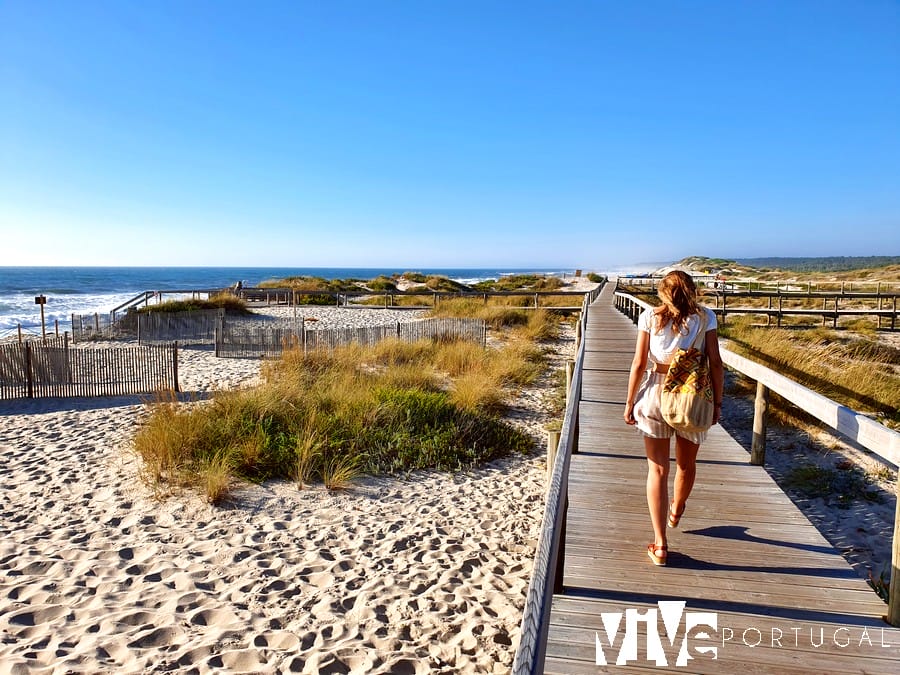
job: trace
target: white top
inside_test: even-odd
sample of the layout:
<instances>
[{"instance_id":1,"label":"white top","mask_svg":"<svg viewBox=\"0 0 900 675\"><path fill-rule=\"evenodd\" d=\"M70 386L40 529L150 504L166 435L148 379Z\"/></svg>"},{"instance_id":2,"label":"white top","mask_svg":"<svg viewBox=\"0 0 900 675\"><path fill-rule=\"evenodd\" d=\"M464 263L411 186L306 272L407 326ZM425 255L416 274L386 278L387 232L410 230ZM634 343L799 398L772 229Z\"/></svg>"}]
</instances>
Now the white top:
<instances>
[{"instance_id":1,"label":"white top","mask_svg":"<svg viewBox=\"0 0 900 675\"><path fill-rule=\"evenodd\" d=\"M690 347L696 338L700 325L700 318L699 314L693 314L688 317L682 333L676 333L671 322L659 333L654 323L655 314L653 310L648 309L641 313L638 320L638 330L649 333L649 359L652 365L670 363L675 353L678 349ZM715 314L710 308L702 307L707 316L706 332L717 328L717 319Z\"/></svg>"}]
</instances>

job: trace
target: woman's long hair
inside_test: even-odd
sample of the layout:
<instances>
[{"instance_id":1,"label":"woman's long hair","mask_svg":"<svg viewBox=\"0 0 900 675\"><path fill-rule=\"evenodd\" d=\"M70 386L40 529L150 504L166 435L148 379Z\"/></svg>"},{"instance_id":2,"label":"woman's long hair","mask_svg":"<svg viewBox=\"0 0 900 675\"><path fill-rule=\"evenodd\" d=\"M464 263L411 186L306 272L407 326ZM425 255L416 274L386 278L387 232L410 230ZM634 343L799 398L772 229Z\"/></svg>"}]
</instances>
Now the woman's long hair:
<instances>
[{"instance_id":1,"label":"woman's long hair","mask_svg":"<svg viewBox=\"0 0 900 675\"><path fill-rule=\"evenodd\" d=\"M687 319L691 314L699 313L700 309L697 300L697 289L691 276L681 270L674 270L665 275L658 285L657 293L663 305L655 311L658 322L658 331L662 331L664 327L671 322L675 331L679 333L683 332Z\"/></svg>"}]
</instances>

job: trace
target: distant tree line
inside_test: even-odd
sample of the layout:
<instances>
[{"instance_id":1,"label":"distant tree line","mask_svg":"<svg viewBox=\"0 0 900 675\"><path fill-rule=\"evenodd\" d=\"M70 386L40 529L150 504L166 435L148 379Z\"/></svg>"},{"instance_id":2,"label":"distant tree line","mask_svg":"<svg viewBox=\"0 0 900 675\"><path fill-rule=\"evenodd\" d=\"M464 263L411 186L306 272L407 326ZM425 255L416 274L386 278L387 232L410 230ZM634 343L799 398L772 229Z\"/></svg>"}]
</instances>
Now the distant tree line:
<instances>
[{"instance_id":1,"label":"distant tree line","mask_svg":"<svg viewBox=\"0 0 900 675\"><path fill-rule=\"evenodd\" d=\"M740 264L752 266L758 268L774 268L783 270L815 272L838 272L900 264L900 256L834 256L832 257L776 257L741 259L734 261Z\"/></svg>"}]
</instances>

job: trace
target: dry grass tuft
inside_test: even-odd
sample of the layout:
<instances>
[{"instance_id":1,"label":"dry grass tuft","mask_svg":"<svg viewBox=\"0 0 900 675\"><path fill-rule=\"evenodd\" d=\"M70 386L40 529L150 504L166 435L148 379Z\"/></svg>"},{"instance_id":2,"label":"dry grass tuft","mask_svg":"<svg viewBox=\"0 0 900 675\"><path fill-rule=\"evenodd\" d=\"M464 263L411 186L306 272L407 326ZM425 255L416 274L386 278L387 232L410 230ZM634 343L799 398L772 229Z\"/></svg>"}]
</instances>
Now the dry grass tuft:
<instances>
[{"instance_id":1,"label":"dry grass tuft","mask_svg":"<svg viewBox=\"0 0 900 675\"><path fill-rule=\"evenodd\" d=\"M227 450L219 451L199 469L198 481L200 490L210 504L217 505L226 500L230 493L230 488L232 481L232 469L230 454Z\"/></svg>"},{"instance_id":2,"label":"dry grass tuft","mask_svg":"<svg viewBox=\"0 0 900 675\"><path fill-rule=\"evenodd\" d=\"M504 408L502 391L497 382L490 373L473 371L456 377L450 395L450 401L461 409L473 412L483 411L493 414L499 414Z\"/></svg>"},{"instance_id":3,"label":"dry grass tuft","mask_svg":"<svg viewBox=\"0 0 900 675\"><path fill-rule=\"evenodd\" d=\"M822 394L854 409L878 415L887 424L896 426L900 424L900 350L881 344L876 340L844 331L834 331L822 327L809 330L796 330L756 327L744 322L730 322L720 332L731 341L729 346L735 351L757 359Z\"/></svg>"}]
</instances>

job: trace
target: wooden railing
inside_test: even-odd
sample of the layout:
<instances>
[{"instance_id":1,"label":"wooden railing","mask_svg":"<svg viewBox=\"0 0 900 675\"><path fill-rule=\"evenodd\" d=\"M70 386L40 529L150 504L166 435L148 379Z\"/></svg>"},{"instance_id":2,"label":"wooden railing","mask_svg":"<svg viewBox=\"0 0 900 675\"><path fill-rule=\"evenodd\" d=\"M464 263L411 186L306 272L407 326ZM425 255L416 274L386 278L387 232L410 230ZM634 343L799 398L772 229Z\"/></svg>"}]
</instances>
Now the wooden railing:
<instances>
[{"instance_id":1,"label":"wooden railing","mask_svg":"<svg viewBox=\"0 0 900 675\"><path fill-rule=\"evenodd\" d=\"M349 306L354 299L365 298L381 298L378 304L364 306L395 308L395 299L404 297L427 298L427 306L436 306L443 300L458 298L472 298L481 300L486 303L489 298L500 297L524 297L531 301L530 306L540 308L542 299L552 297L573 297L573 304L565 307L544 304L545 309L578 309L584 295L584 291L499 291L477 292L419 290L401 291L365 291L298 290L287 288L243 288L234 292L238 297L250 303L278 304L291 306L305 303L305 298L316 298L329 299L334 306Z\"/></svg>"},{"instance_id":2,"label":"wooden railing","mask_svg":"<svg viewBox=\"0 0 900 675\"><path fill-rule=\"evenodd\" d=\"M579 322L576 329L577 351L567 396L567 403L558 447L550 476L542 524L535 554L534 566L524 608L520 640L511 671L513 675L539 674L544 663L553 593L561 593L565 555L565 534L568 505L568 477L572 453L577 452L578 436L578 413L581 394L585 348L584 337L590 303L594 302L602 289L603 284L584 296Z\"/></svg>"},{"instance_id":3,"label":"wooden railing","mask_svg":"<svg viewBox=\"0 0 900 675\"><path fill-rule=\"evenodd\" d=\"M756 294L775 294L779 293L808 295L814 293L840 294L848 297L869 294L891 295L900 293L900 283L889 281L858 281L854 282L816 281L797 282L785 281L741 281L724 279L717 275L692 275L693 280L702 287L736 293L741 292L752 292ZM615 289L627 292L629 286L643 287L647 286L655 288L664 276L644 276L642 277L617 277Z\"/></svg>"},{"instance_id":4,"label":"wooden railing","mask_svg":"<svg viewBox=\"0 0 900 675\"><path fill-rule=\"evenodd\" d=\"M724 324L728 315L765 315L767 324L774 318L778 327L782 325L783 318L789 316L821 317L823 326L828 319L836 328L841 317L875 317L879 329L884 321L892 331L898 328L898 303L900 292L889 287L882 291L880 283L874 291L846 290L842 287L839 291L788 289L721 289L716 286L703 291L704 297L715 298L714 310L719 318L720 323ZM767 306L752 306L752 301L765 301ZM617 292L629 293L626 288L619 292L621 280L617 280ZM821 307L812 307L812 303L821 301ZM741 299L746 299L751 302L744 304ZM730 305L737 299L737 306Z\"/></svg>"},{"instance_id":5,"label":"wooden railing","mask_svg":"<svg viewBox=\"0 0 900 675\"><path fill-rule=\"evenodd\" d=\"M765 458L766 418L769 392L773 391L852 441L864 447L895 466L900 466L900 434L857 412L830 399L754 361L723 348L719 350L726 366L756 381L757 385L750 463L764 465ZM892 569L887 619L891 625L900 626L900 474L896 482L897 502L893 532ZM615 296L616 307L635 322L643 309L653 309L651 305L628 294L617 292Z\"/></svg>"},{"instance_id":6,"label":"wooden railing","mask_svg":"<svg viewBox=\"0 0 900 675\"><path fill-rule=\"evenodd\" d=\"M150 290L141 292L109 312L109 321L114 323L120 319L122 315L127 314L128 310L139 307L140 305L149 306L152 300L157 304L164 303L166 294L178 298L186 296L196 299L209 298L217 294L235 290L227 288L217 288L213 289L188 289Z\"/></svg>"}]
</instances>

